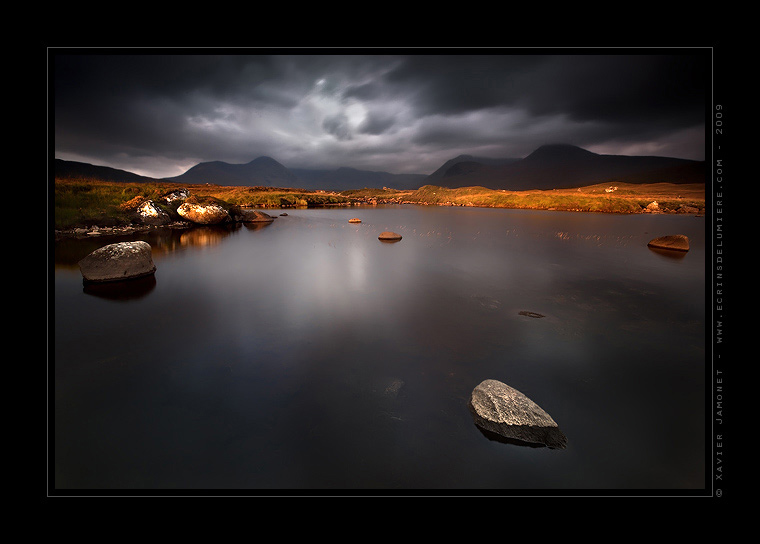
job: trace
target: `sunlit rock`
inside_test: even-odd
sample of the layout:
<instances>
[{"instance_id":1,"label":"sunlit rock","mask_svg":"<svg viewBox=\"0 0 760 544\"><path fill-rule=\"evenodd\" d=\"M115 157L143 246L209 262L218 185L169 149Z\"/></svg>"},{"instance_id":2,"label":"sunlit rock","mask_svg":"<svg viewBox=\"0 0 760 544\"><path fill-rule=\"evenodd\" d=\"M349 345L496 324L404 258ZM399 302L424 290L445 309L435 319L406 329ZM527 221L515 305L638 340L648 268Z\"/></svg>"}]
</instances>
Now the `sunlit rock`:
<instances>
[{"instance_id":1,"label":"sunlit rock","mask_svg":"<svg viewBox=\"0 0 760 544\"><path fill-rule=\"evenodd\" d=\"M165 225L171 222L172 220L168 213L163 210L151 200L146 200L139 205L136 210L137 217L139 222L148 225Z\"/></svg>"},{"instance_id":2,"label":"sunlit rock","mask_svg":"<svg viewBox=\"0 0 760 544\"><path fill-rule=\"evenodd\" d=\"M116 243L104 246L89 254L78 263L85 282L105 282L126 280L140 278L154 273L156 269L152 259L151 245L143 241Z\"/></svg>"},{"instance_id":3,"label":"sunlit rock","mask_svg":"<svg viewBox=\"0 0 760 544\"><path fill-rule=\"evenodd\" d=\"M689 251L689 240L687 236L678 234L680 235L672 235L655 238L648 243L648 246L652 248L680 251Z\"/></svg>"},{"instance_id":4,"label":"sunlit rock","mask_svg":"<svg viewBox=\"0 0 760 544\"><path fill-rule=\"evenodd\" d=\"M186 201L177 208L178 214L189 221L194 223L206 225L217 224L231 220L228 211L221 206L215 203L192 203Z\"/></svg>"},{"instance_id":5,"label":"sunlit rock","mask_svg":"<svg viewBox=\"0 0 760 544\"><path fill-rule=\"evenodd\" d=\"M350 223L361 223L361 219L357 218L352 218L347 221Z\"/></svg>"},{"instance_id":6,"label":"sunlit rock","mask_svg":"<svg viewBox=\"0 0 760 544\"><path fill-rule=\"evenodd\" d=\"M473 390L469 404L475 424L484 431L521 443L532 444L542 444L554 449L566 448L567 439L551 416L521 392L497 380L487 379L482 382Z\"/></svg>"},{"instance_id":7,"label":"sunlit rock","mask_svg":"<svg viewBox=\"0 0 760 544\"><path fill-rule=\"evenodd\" d=\"M393 242L398 241L402 239L401 235L394 232L388 231L383 231L378 237L379 240L384 241L388 241Z\"/></svg>"},{"instance_id":8,"label":"sunlit rock","mask_svg":"<svg viewBox=\"0 0 760 544\"><path fill-rule=\"evenodd\" d=\"M182 189L177 189L164 194L161 198L166 204L171 205L179 201L184 202L190 195L189 189L184 188L180 188Z\"/></svg>"}]
</instances>

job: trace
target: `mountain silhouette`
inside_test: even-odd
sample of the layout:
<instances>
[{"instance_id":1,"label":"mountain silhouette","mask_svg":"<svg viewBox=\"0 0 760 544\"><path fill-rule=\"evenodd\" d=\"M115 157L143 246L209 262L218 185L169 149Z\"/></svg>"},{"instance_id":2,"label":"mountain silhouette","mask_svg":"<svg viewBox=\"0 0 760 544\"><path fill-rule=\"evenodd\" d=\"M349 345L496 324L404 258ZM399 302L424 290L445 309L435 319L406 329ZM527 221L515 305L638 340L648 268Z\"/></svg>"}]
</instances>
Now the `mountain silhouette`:
<instances>
[{"instance_id":1,"label":"mountain silhouette","mask_svg":"<svg viewBox=\"0 0 760 544\"><path fill-rule=\"evenodd\" d=\"M322 189L337 190L347 190L367 188L378 188L385 187L393 189L416 189L423 185L427 176L423 174L395 174L379 171L369 171L346 167L341 167L334 170L302 169L292 169L292 171L299 179L298 187L314 190Z\"/></svg>"},{"instance_id":2,"label":"mountain silhouette","mask_svg":"<svg viewBox=\"0 0 760 544\"><path fill-rule=\"evenodd\" d=\"M609 182L628 183L704 183L706 179L705 162L666 157L644 156L600 155L575 146L564 144L549 144L540 147L523 159L505 161L501 164L479 160L460 160L439 169L427 178L426 183L450 188L481 186L492 189L523 190L537 189L542 190L577 187Z\"/></svg>"},{"instance_id":3,"label":"mountain silhouette","mask_svg":"<svg viewBox=\"0 0 760 544\"><path fill-rule=\"evenodd\" d=\"M548 144L540 147L524 158L484 158L462 155L448 161L431 174L396 174L343 167L331 170L323 169L288 168L271 157L261 156L245 164L234 164L218 161L200 163L179 176L159 180L108 167L55 159L55 178L76 178L124 182L148 182L163 181L184 184L213 184L227 186L258 186L292 188L311 190L343 190L369 188L416 189L424 185L432 185L450 188L480 186L492 189L517 190L545 190L578 187L602 183L706 183L706 162L666 157L646 156L600 155L572 145L562 144Z\"/></svg>"},{"instance_id":4,"label":"mountain silhouette","mask_svg":"<svg viewBox=\"0 0 760 544\"><path fill-rule=\"evenodd\" d=\"M203 162L191 168L181 175L164 179L171 182L183 184L200 184L207 183L228 186L254 186L295 187L298 183L298 179L295 174L271 157L261 156L245 164L232 164L220 161Z\"/></svg>"},{"instance_id":5,"label":"mountain silhouette","mask_svg":"<svg viewBox=\"0 0 760 544\"><path fill-rule=\"evenodd\" d=\"M107 181L131 183L145 183L158 181L156 179L140 175L126 171L109 167L89 164L76 161L71 161L60 159L54 159L54 177L57 179L87 179L103 181Z\"/></svg>"},{"instance_id":6,"label":"mountain silhouette","mask_svg":"<svg viewBox=\"0 0 760 544\"><path fill-rule=\"evenodd\" d=\"M518 158L504 158L500 159L476 157L469 155L461 155L457 157L449 160L427 177L424 184L443 186L444 184L439 181L444 177L450 177L471 174L477 170L482 170L481 173L486 175L492 166L499 166L516 162L522 160Z\"/></svg>"}]
</instances>

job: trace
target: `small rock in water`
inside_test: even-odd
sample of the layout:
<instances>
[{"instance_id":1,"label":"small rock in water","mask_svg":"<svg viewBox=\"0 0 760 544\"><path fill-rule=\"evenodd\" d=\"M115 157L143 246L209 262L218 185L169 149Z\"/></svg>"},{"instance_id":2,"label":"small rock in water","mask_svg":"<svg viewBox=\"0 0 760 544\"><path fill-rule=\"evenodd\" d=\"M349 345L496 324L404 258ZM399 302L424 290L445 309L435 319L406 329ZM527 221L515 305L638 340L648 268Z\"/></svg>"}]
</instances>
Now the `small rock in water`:
<instances>
[{"instance_id":1,"label":"small rock in water","mask_svg":"<svg viewBox=\"0 0 760 544\"><path fill-rule=\"evenodd\" d=\"M389 231L383 231L378 237L379 240L384 241L398 241L402 239L401 235L397 233Z\"/></svg>"},{"instance_id":2,"label":"small rock in water","mask_svg":"<svg viewBox=\"0 0 760 544\"><path fill-rule=\"evenodd\" d=\"M361 223L361 220L357 218L352 218L347 222L352 223Z\"/></svg>"},{"instance_id":3,"label":"small rock in water","mask_svg":"<svg viewBox=\"0 0 760 544\"><path fill-rule=\"evenodd\" d=\"M399 379L394 379L385 389L384 393L388 396L394 397L398 396L399 392L404 385L404 381Z\"/></svg>"},{"instance_id":4,"label":"small rock in water","mask_svg":"<svg viewBox=\"0 0 760 544\"><path fill-rule=\"evenodd\" d=\"M239 209L239 217L242 222L251 223L260 222L264 223L268 223L273 222L275 218L264 212L259 210L245 209Z\"/></svg>"},{"instance_id":5,"label":"small rock in water","mask_svg":"<svg viewBox=\"0 0 760 544\"><path fill-rule=\"evenodd\" d=\"M678 234L680 235L673 235L665 236L653 239L648 244L649 247L660 249L666 249L680 251L689 251L689 240L687 236Z\"/></svg>"},{"instance_id":6,"label":"small rock in water","mask_svg":"<svg viewBox=\"0 0 760 544\"><path fill-rule=\"evenodd\" d=\"M528 311L519 311L518 314L521 315L534 318L541 318L545 317L544 315L539 313Z\"/></svg>"},{"instance_id":7,"label":"small rock in water","mask_svg":"<svg viewBox=\"0 0 760 544\"><path fill-rule=\"evenodd\" d=\"M497 380L487 379L482 382L473 390L469 405L476 426L501 437L529 444L543 444L553 449L566 448L567 439L551 416L521 392Z\"/></svg>"},{"instance_id":8,"label":"small rock in water","mask_svg":"<svg viewBox=\"0 0 760 544\"><path fill-rule=\"evenodd\" d=\"M151 246L143 241L116 243L101 247L88 255L78 263L85 282L104 282L126 280L143 277L155 273L156 267L152 260Z\"/></svg>"}]
</instances>

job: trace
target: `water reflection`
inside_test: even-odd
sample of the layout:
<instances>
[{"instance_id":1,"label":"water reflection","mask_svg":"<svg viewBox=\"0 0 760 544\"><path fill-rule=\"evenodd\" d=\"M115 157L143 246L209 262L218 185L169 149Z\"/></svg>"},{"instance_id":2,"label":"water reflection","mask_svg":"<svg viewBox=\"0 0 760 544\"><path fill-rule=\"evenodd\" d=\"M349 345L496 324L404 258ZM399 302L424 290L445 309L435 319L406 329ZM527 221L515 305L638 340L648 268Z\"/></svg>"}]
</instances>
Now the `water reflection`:
<instances>
[{"instance_id":1,"label":"water reflection","mask_svg":"<svg viewBox=\"0 0 760 544\"><path fill-rule=\"evenodd\" d=\"M81 275L71 266L105 240L56 244L55 305L55 481L65 489L360 489L698 489L705 485L705 368L704 219L611 216L520 211L377 206L357 209L295 210L260 228L205 228L140 235L154 248L157 281L122 304L110 304L110 294L83 293ZM561 454L546 447L506 447L474 426L466 403L474 386L486 378L497 378L540 396L542 407L558 419L571 441ZM693 242L686 259L665 259L647 249L648 231L686 233ZM379 244L378 233L390 229L403 234L401 244ZM362 224L347 223L360 214Z\"/></svg>"},{"instance_id":2,"label":"water reflection","mask_svg":"<svg viewBox=\"0 0 760 544\"><path fill-rule=\"evenodd\" d=\"M221 226L211 225L213 226L202 226L194 227L190 229L182 231L179 240L180 246L205 247L214 246L220 244L224 239L233 234L240 228L239 225Z\"/></svg>"},{"instance_id":3,"label":"water reflection","mask_svg":"<svg viewBox=\"0 0 760 544\"><path fill-rule=\"evenodd\" d=\"M117 301L127 301L141 299L151 293L156 288L156 279L154 274L124 281L112 282L94 283L88 282L83 285L83 293L105 299Z\"/></svg>"},{"instance_id":4,"label":"water reflection","mask_svg":"<svg viewBox=\"0 0 760 544\"><path fill-rule=\"evenodd\" d=\"M514 446L532 448L564 449L565 445L557 446L549 446L546 444L561 444L566 440L562 432L558 429L554 428L523 426L513 426L514 437L507 437L486 429L480 426L476 423L476 427L484 437L491 441Z\"/></svg>"},{"instance_id":5,"label":"water reflection","mask_svg":"<svg viewBox=\"0 0 760 544\"><path fill-rule=\"evenodd\" d=\"M244 225L246 229L252 231L261 230L271 226L273 222L269 221L269 222L260 221L262 222L245 222ZM286 215L288 214L283 214Z\"/></svg>"},{"instance_id":6,"label":"water reflection","mask_svg":"<svg viewBox=\"0 0 760 544\"><path fill-rule=\"evenodd\" d=\"M674 260L678 261L683 259L687 256L687 251L671 250L654 247L649 246L648 249L652 252L665 258Z\"/></svg>"}]
</instances>

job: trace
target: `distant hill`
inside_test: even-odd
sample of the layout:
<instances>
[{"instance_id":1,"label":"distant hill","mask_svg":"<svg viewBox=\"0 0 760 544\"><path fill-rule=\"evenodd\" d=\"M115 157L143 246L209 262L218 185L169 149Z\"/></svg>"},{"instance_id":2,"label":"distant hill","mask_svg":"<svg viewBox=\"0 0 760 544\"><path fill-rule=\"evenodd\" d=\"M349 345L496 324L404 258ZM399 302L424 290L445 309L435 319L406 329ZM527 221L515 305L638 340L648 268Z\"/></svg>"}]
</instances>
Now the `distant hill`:
<instances>
[{"instance_id":1,"label":"distant hill","mask_svg":"<svg viewBox=\"0 0 760 544\"><path fill-rule=\"evenodd\" d=\"M606 183L705 183L707 174L705 162L665 157L642 156L600 155L572 145L553 144L541 146L525 158L510 158L496 159L461 155L448 161L430 175L416 174L396 174L343 167L334 170L293 168L289 169L271 157L262 156L245 164L233 164L217 161L199 163L181 175L157 180L121 170L72 161L55 160L55 176L59 178L80 178L120 182L151 182L162 181L183 184L211 184L227 186L258 186L338 191L365 188L416 189L425 185L453 188L481 186L491 189L520 190L537 189L541 190L569 188Z\"/></svg>"},{"instance_id":2,"label":"distant hill","mask_svg":"<svg viewBox=\"0 0 760 544\"><path fill-rule=\"evenodd\" d=\"M345 190L369 188L379 188L386 187L392 189L416 189L425 183L427 176L423 174L394 174L386 172L361 170L347 167L342 167L334 170L292 169L292 171L299 179L299 188L315 190L321 189L330 190Z\"/></svg>"},{"instance_id":3,"label":"distant hill","mask_svg":"<svg viewBox=\"0 0 760 544\"><path fill-rule=\"evenodd\" d=\"M255 186L294 187L298 186L298 179L296 175L284 166L270 157L263 156L244 164L231 164L220 161L216 161L200 163L179 176L163 178L167 181L183 184L202 184L207 183L228 186Z\"/></svg>"},{"instance_id":4,"label":"distant hill","mask_svg":"<svg viewBox=\"0 0 760 544\"><path fill-rule=\"evenodd\" d=\"M477 157L469 155L461 155L453 159L450 159L434 172L428 176L424 183L427 184L441 186L440 180L445 177L451 177L465 175L473 173L478 170L489 170L489 167L509 164L522 160L518 158L506 158L500 159Z\"/></svg>"},{"instance_id":5,"label":"distant hill","mask_svg":"<svg viewBox=\"0 0 760 544\"><path fill-rule=\"evenodd\" d=\"M62 179L89 179L103 181L137 183L156 182L156 179L109 167L93 165L76 161L70 161L59 159L55 159L54 163L55 177Z\"/></svg>"},{"instance_id":6,"label":"distant hill","mask_svg":"<svg viewBox=\"0 0 760 544\"><path fill-rule=\"evenodd\" d=\"M658 182L681 183L704 183L706 179L705 162L665 157L643 156L600 155L575 146L563 144L543 145L523 159L509 159L500 164L493 161L472 158L450 161L427 178L426 184L453 188L481 186L493 189L520 190L539 189L543 190L584 186L607 182L632 183L651 183Z\"/></svg>"},{"instance_id":7,"label":"distant hill","mask_svg":"<svg viewBox=\"0 0 760 544\"><path fill-rule=\"evenodd\" d=\"M152 182L161 181L182 184L211 184L227 186L261 186L305 189L310 190L344 190L370 188L415 189L423 185L427 176L423 174L394 174L386 172L370 171L344 167L333 170L319 169L289 169L274 159L263 156L245 164L232 164L220 161L202 162L180 175L168 178L156 179L108 167L97 166L85 163L55 159L55 177L65 179L78 178L117 182Z\"/></svg>"}]
</instances>

